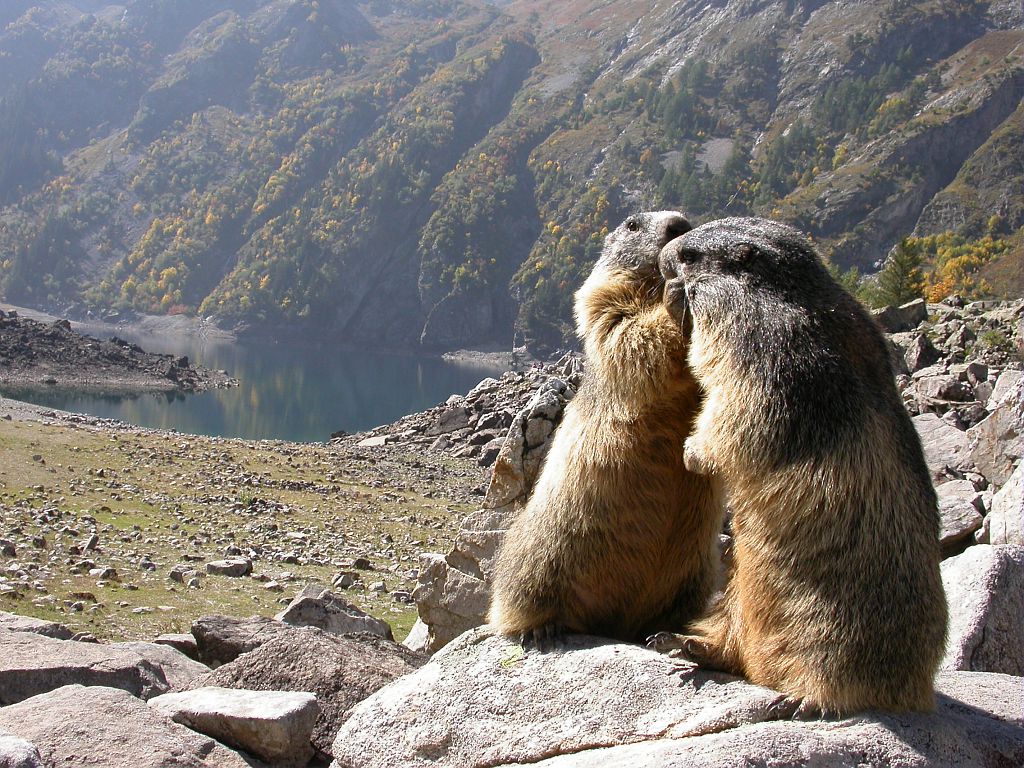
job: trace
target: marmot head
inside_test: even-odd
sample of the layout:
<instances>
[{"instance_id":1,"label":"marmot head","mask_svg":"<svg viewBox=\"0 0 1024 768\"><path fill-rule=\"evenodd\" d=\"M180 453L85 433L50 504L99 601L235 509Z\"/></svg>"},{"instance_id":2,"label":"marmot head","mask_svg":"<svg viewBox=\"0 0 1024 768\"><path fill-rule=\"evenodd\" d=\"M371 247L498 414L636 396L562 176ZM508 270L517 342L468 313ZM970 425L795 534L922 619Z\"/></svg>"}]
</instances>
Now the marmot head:
<instances>
[{"instance_id":1,"label":"marmot head","mask_svg":"<svg viewBox=\"0 0 1024 768\"><path fill-rule=\"evenodd\" d=\"M691 225L681 213L674 211L658 211L632 214L606 236L601 254L594 269L621 269L642 274L657 275L659 253L668 243L692 229Z\"/></svg>"},{"instance_id":2,"label":"marmot head","mask_svg":"<svg viewBox=\"0 0 1024 768\"><path fill-rule=\"evenodd\" d=\"M665 303L671 314L682 322L688 312L696 324L700 318L707 322L726 321L741 310L759 307L762 315L781 319L782 314L816 308L834 301L840 288L831 278L808 239L796 229L775 221L757 218L729 218L703 224L665 246L659 257L660 270L665 282Z\"/></svg>"}]
</instances>

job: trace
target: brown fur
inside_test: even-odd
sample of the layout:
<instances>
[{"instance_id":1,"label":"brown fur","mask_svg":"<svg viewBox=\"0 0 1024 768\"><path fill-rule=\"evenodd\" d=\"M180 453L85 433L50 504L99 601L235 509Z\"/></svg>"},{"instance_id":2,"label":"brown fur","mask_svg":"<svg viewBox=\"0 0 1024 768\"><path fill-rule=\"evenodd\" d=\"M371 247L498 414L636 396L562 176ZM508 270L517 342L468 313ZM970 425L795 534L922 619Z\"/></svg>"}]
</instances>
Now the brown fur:
<instances>
[{"instance_id":1,"label":"brown fur","mask_svg":"<svg viewBox=\"0 0 1024 768\"><path fill-rule=\"evenodd\" d=\"M842 714L865 709L928 710L934 707L933 678L945 648L946 604L939 573L938 518L934 493L917 436L895 388L884 339L865 311L830 279L804 238L790 228L764 220L732 219L699 227L664 250L661 269L670 278L665 299L677 320L693 322L689 364L708 393L693 435L687 440L687 464L721 477L733 512L733 567L724 593L710 614L688 627L686 635L660 645L678 647L696 662L733 672L801 701L805 710Z\"/></svg>"},{"instance_id":2,"label":"brown fur","mask_svg":"<svg viewBox=\"0 0 1024 768\"><path fill-rule=\"evenodd\" d=\"M550 627L635 641L693 618L703 610L716 582L717 536L721 524L720 501L713 482L685 470L682 451L683 439L690 431L699 405L699 390L686 364L686 341L660 301L662 283L656 267L658 251L677 231L664 231L670 213L640 214L648 238L634 241L624 225L609 235L603 256L575 299L578 333L585 343L587 366L583 385L567 408L531 497L509 530L496 560L489 620L501 633L527 635Z\"/></svg>"}]
</instances>

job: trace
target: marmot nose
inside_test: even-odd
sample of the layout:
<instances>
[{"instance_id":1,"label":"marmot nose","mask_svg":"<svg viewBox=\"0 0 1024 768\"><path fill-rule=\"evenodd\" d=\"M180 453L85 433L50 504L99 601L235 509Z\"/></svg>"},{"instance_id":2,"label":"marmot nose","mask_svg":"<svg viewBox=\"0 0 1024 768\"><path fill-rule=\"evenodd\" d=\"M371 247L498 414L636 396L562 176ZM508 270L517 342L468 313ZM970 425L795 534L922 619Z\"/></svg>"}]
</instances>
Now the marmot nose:
<instances>
[{"instance_id":1,"label":"marmot nose","mask_svg":"<svg viewBox=\"0 0 1024 768\"><path fill-rule=\"evenodd\" d=\"M667 243L684 234L690 231L692 227L688 220L680 214L674 214L665 221L665 230L664 243Z\"/></svg>"}]
</instances>

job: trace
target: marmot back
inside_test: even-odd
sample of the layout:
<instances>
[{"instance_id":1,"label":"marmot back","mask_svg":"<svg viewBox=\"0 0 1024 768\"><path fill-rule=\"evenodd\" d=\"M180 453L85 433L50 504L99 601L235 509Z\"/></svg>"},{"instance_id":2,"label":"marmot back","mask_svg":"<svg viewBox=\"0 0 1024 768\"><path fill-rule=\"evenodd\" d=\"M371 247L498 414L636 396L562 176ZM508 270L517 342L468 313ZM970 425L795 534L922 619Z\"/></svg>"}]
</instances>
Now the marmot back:
<instances>
[{"instance_id":1,"label":"marmot back","mask_svg":"<svg viewBox=\"0 0 1024 768\"><path fill-rule=\"evenodd\" d=\"M939 572L939 521L936 500L917 434L896 390L884 338L869 314L830 277L806 238L788 226L761 219L726 219L701 226L667 246L661 257L667 307L679 323L692 325L689 362L707 394L694 434L686 441L687 466L722 478L733 512L733 570L723 598L713 612L672 643L697 661L732 671L801 700L805 709L844 713L864 709L925 710L933 707L933 678L945 648L946 604Z\"/></svg>"},{"instance_id":2,"label":"marmot back","mask_svg":"<svg viewBox=\"0 0 1024 768\"><path fill-rule=\"evenodd\" d=\"M715 586L718 559L717 536L721 522L720 500L712 480L685 471L682 449L699 407L699 390L686 364L686 340L661 303L662 284L656 258L664 245L690 228L685 219L673 211L633 215L606 237L603 254L574 300L578 332L584 342L587 359L583 385L566 410L530 499L511 526L495 561L489 621L502 633L541 637L554 629L634 640L692 619L702 611Z\"/></svg>"}]
</instances>

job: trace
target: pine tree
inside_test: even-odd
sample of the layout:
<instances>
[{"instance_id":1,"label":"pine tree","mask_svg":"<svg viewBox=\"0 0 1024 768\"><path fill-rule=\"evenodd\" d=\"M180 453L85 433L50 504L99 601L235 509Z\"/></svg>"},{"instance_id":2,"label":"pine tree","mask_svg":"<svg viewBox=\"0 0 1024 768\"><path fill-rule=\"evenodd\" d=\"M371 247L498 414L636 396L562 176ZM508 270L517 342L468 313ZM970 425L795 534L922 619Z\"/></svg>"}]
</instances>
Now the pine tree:
<instances>
[{"instance_id":1,"label":"pine tree","mask_svg":"<svg viewBox=\"0 0 1024 768\"><path fill-rule=\"evenodd\" d=\"M878 277L878 289L875 298L878 305L887 305L898 306L923 296L923 282L921 268L924 260L920 244L912 241L908 238L903 238L896 247L886 262Z\"/></svg>"}]
</instances>

